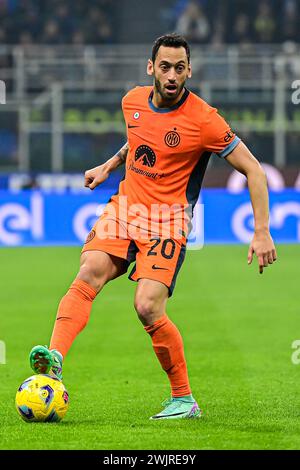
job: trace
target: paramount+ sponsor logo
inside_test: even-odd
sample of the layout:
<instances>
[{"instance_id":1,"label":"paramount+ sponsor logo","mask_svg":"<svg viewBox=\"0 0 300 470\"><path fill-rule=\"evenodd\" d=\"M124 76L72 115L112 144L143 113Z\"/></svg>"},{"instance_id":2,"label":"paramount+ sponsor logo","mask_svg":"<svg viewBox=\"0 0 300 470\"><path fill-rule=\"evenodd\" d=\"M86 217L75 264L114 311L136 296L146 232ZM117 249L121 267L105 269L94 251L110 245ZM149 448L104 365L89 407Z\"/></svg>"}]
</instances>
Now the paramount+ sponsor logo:
<instances>
[{"instance_id":1,"label":"paramount+ sponsor logo","mask_svg":"<svg viewBox=\"0 0 300 470\"><path fill-rule=\"evenodd\" d=\"M156 162L156 157L155 153L149 146L145 145L141 145L136 149L135 156L135 160L130 160L127 166L127 170L131 170L140 175L148 177L155 180L156 179L165 177L164 173L155 172L155 174L149 170L154 167ZM148 168L142 168L146 166ZM135 165L137 162L138 166Z\"/></svg>"},{"instance_id":2,"label":"paramount+ sponsor logo","mask_svg":"<svg viewBox=\"0 0 300 470\"><path fill-rule=\"evenodd\" d=\"M149 167L153 167L154 166L156 161L156 157L155 153L149 146L145 145L141 145L136 149L135 156L135 161L139 161L145 166Z\"/></svg>"}]
</instances>

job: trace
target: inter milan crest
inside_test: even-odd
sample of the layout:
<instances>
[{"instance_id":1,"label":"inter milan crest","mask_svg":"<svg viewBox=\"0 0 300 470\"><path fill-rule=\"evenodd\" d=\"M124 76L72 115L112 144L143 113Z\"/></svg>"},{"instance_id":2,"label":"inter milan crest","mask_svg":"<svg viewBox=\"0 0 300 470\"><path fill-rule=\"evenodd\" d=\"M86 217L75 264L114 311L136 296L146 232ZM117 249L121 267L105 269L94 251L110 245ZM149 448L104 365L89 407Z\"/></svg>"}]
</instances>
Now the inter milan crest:
<instances>
[{"instance_id":1,"label":"inter milan crest","mask_svg":"<svg viewBox=\"0 0 300 470\"><path fill-rule=\"evenodd\" d=\"M178 146L180 142L180 138L179 134L175 131L170 131L165 135L165 139L164 140L167 146L170 147L176 147Z\"/></svg>"},{"instance_id":2,"label":"inter milan crest","mask_svg":"<svg viewBox=\"0 0 300 470\"><path fill-rule=\"evenodd\" d=\"M88 235L86 240L85 243L86 244L93 240L96 234L97 233L93 230L91 230Z\"/></svg>"}]
</instances>

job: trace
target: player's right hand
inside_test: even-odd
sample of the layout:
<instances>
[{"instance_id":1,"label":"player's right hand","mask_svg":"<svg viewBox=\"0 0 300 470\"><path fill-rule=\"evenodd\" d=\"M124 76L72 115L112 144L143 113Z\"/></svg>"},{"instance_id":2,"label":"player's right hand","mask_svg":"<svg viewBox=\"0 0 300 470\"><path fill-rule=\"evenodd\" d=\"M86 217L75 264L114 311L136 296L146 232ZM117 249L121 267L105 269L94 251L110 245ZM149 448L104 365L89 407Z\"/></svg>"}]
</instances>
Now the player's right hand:
<instances>
[{"instance_id":1,"label":"player's right hand","mask_svg":"<svg viewBox=\"0 0 300 470\"><path fill-rule=\"evenodd\" d=\"M102 183L108 178L109 174L109 172L106 165L102 163L102 165L96 167L89 170L85 171L85 177L84 186L89 188L92 190Z\"/></svg>"},{"instance_id":2,"label":"player's right hand","mask_svg":"<svg viewBox=\"0 0 300 470\"><path fill-rule=\"evenodd\" d=\"M275 248L274 243L269 231L264 232L255 232L251 243L249 248L248 255L248 264L252 263L254 253L256 254L258 261L260 274L263 274L264 269L275 262L277 258L277 253Z\"/></svg>"}]
</instances>

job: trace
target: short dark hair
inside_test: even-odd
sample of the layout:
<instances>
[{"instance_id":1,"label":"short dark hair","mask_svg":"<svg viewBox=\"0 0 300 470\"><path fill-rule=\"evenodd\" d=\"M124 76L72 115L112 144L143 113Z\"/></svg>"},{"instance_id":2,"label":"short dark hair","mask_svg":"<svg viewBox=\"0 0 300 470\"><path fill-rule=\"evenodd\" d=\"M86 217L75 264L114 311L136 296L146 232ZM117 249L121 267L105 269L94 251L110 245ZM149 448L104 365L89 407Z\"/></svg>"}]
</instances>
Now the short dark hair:
<instances>
[{"instance_id":1,"label":"short dark hair","mask_svg":"<svg viewBox=\"0 0 300 470\"><path fill-rule=\"evenodd\" d=\"M188 62L189 64L190 62L190 48L188 43L183 36L180 35L176 33L170 33L172 34L167 34L160 37L155 40L152 50L152 61L154 64L159 49L161 46L178 48L183 47L185 48L187 56Z\"/></svg>"}]
</instances>

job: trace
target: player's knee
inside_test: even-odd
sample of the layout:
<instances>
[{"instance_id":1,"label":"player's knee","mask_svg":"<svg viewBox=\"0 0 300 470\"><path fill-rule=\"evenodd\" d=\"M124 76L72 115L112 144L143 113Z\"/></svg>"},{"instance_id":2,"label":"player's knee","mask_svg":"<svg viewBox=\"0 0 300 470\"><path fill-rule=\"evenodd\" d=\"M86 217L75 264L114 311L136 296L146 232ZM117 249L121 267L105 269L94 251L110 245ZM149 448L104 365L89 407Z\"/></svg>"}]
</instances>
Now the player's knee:
<instances>
[{"instance_id":1,"label":"player's knee","mask_svg":"<svg viewBox=\"0 0 300 470\"><path fill-rule=\"evenodd\" d=\"M107 281L106 277L104 273L99 272L99 269L87 262L81 265L77 278L85 282L91 286L98 294L102 288Z\"/></svg>"},{"instance_id":2,"label":"player's knee","mask_svg":"<svg viewBox=\"0 0 300 470\"><path fill-rule=\"evenodd\" d=\"M153 323L154 319L157 315L159 311L159 306L157 300L152 298L141 299L137 298L135 302L134 306L139 318L144 325L148 325Z\"/></svg>"}]
</instances>

